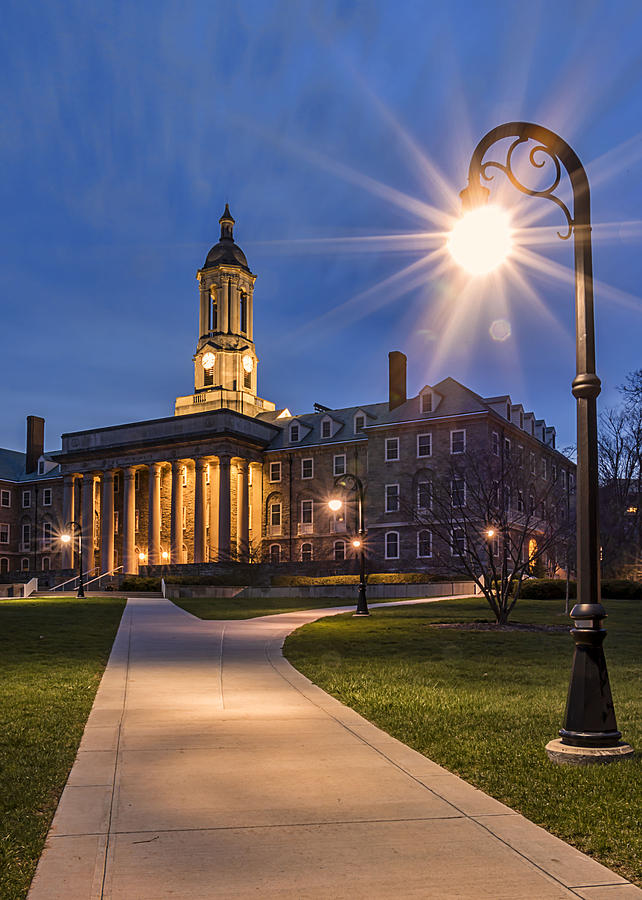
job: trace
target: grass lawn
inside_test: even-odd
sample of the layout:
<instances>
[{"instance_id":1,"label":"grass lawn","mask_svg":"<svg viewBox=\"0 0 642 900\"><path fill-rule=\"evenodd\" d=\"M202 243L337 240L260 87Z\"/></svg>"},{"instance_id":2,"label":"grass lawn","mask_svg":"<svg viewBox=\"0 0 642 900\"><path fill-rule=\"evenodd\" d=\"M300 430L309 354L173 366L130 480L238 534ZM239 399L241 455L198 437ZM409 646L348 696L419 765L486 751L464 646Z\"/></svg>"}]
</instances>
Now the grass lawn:
<instances>
[{"instance_id":1,"label":"grass lawn","mask_svg":"<svg viewBox=\"0 0 642 900\"><path fill-rule=\"evenodd\" d=\"M529 632L475 632L432 628L430 623L492 620L483 598L466 598L425 605L377 610L368 620L341 615L304 626L287 638L284 652L289 661L321 687L394 736L636 883L642 884L642 602L609 600L605 648L618 723L625 739L641 752L634 760L592 767L556 766L545 757L544 745L558 734L565 706L573 644L569 634ZM511 622L561 624L569 621L562 615L563 601L522 601L517 606Z\"/></svg>"},{"instance_id":2,"label":"grass lawn","mask_svg":"<svg viewBox=\"0 0 642 900\"><path fill-rule=\"evenodd\" d=\"M0 601L0 823L0 897L9 900L25 897L59 798L67 778L112 645L125 603L124 598L67 599L57 598Z\"/></svg>"},{"instance_id":3,"label":"grass lawn","mask_svg":"<svg viewBox=\"0 0 642 900\"><path fill-rule=\"evenodd\" d=\"M227 598L187 598L173 599L172 602L198 618L212 620L244 619L308 609L343 606L357 606L356 587L354 601L344 598L314 598L310 599L292 598L266 598L262 597L239 599L233 597Z\"/></svg>"}]
</instances>

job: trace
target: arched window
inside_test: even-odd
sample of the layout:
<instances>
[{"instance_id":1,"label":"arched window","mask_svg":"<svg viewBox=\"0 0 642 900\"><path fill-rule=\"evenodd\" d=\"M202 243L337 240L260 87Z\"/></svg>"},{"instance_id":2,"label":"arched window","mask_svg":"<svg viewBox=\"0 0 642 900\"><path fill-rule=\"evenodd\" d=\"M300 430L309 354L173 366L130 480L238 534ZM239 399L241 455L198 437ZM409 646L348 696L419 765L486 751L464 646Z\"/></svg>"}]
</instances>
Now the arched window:
<instances>
[{"instance_id":1,"label":"arched window","mask_svg":"<svg viewBox=\"0 0 642 900\"><path fill-rule=\"evenodd\" d=\"M0 558L0 574L7 574L9 570L9 559L5 557Z\"/></svg>"},{"instance_id":2,"label":"arched window","mask_svg":"<svg viewBox=\"0 0 642 900\"><path fill-rule=\"evenodd\" d=\"M243 291L240 296L240 303L239 307L240 319L240 332L246 335L247 331L247 296Z\"/></svg>"},{"instance_id":3,"label":"arched window","mask_svg":"<svg viewBox=\"0 0 642 900\"><path fill-rule=\"evenodd\" d=\"M311 562L313 558L313 551L311 543L306 542L301 545L301 562Z\"/></svg>"},{"instance_id":4,"label":"arched window","mask_svg":"<svg viewBox=\"0 0 642 900\"><path fill-rule=\"evenodd\" d=\"M210 318L209 327L209 331L216 331L218 328L218 308L217 297L215 288L211 288Z\"/></svg>"},{"instance_id":5,"label":"arched window","mask_svg":"<svg viewBox=\"0 0 642 900\"><path fill-rule=\"evenodd\" d=\"M42 567L42 571L49 571L50 567L50 561L49 557L43 557L41 563Z\"/></svg>"},{"instance_id":6,"label":"arched window","mask_svg":"<svg viewBox=\"0 0 642 900\"><path fill-rule=\"evenodd\" d=\"M345 559L345 541L334 541L334 557L335 561L340 561Z\"/></svg>"},{"instance_id":7,"label":"arched window","mask_svg":"<svg viewBox=\"0 0 642 900\"><path fill-rule=\"evenodd\" d=\"M21 570L24 571L29 571L29 559L27 558L22 558L21 563Z\"/></svg>"},{"instance_id":8,"label":"arched window","mask_svg":"<svg viewBox=\"0 0 642 900\"><path fill-rule=\"evenodd\" d=\"M396 531L390 531L385 534L385 559L399 559L399 533Z\"/></svg>"},{"instance_id":9,"label":"arched window","mask_svg":"<svg viewBox=\"0 0 642 900\"><path fill-rule=\"evenodd\" d=\"M279 544L272 544L269 549L270 559L270 563L277 566L280 562L280 556L281 548Z\"/></svg>"}]
</instances>

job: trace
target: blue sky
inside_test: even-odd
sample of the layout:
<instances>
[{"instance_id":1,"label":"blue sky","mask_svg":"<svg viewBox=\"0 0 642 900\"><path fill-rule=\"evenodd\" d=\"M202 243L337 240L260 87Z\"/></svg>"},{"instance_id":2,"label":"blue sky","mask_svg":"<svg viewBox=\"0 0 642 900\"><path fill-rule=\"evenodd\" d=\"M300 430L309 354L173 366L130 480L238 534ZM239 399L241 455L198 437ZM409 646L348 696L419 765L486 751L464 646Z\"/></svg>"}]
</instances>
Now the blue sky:
<instances>
[{"instance_id":1,"label":"blue sky","mask_svg":"<svg viewBox=\"0 0 642 900\"><path fill-rule=\"evenodd\" d=\"M227 200L237 221L236 236L258 278L254 295L260 395L296 412L386 399L388 350L401 349L409 355L409 392L450 375L485 396L506 393L558 428L558 446L574 442L572 246L554 237L561 222L552 203L531 199L552 238L537 251L568 273L560 279L546 271L523 269L524 283L491 280L470 290L452 266L424 264L426 248L412 235L439 231L434 210L454 217L473 147L487 130L507 120L526 119L560 132L587 166L592 187L598 371L603 381L602 405L617 401L616 386L642 362L642 255L642 8L635 2L376 2L162 2L9 2L0 33L2 80L0 287L3 307L0 347L3 374L0 446L22 449L27 413L47 417L47 447L57 449L61 432L173 414L174 397L191 392L197 327L197 271L218 235L218 219ZM511 325L508 339L492 340L493 322ZM409 277L396 274L417 262Z\"/></svg>"}]
</instances>

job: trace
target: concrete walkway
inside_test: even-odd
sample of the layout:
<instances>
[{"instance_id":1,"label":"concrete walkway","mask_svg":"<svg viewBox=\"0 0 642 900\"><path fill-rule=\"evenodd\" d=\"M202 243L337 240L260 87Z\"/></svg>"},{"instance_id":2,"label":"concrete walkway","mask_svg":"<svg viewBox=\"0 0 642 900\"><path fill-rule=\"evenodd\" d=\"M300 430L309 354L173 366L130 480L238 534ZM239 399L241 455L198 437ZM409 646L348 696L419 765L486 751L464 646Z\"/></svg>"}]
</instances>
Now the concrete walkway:
<instances>
[{"instance_id":1,"label":"concrete walkway","mask_svg":"<svg viewBox=\"0 0 642 900\"><path fill-rule=\"evenodd\" d=\"M501 900L548 900L577 897L587 900L630 900L642 897L641 890L387 735L313 685L284 660L279 650L286 635L301 624L341 610L308 611L243 621L203 622L162 599L136 599L129 601L68 782L59 805L29 896L31 900L150 900L212 898L465 898Z\"/></svg>"}]
</instances>

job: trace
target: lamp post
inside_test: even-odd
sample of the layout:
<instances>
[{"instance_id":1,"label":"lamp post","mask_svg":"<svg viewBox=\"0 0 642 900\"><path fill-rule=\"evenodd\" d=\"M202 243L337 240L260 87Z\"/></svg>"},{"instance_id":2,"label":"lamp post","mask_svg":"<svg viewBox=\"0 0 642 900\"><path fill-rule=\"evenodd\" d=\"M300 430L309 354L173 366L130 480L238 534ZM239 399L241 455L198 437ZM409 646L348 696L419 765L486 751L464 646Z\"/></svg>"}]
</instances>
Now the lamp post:
<instances>
[{"instance_id":1,"label":"lamp post","mask_svg":"<svg viewBox=\"0 0 642 900\"><path fill-rule=\"evenodd\" d=\"M64 543L69 543L73 540L73 536L77 533L78 539L79 579L79 585L77 595L78 598L85 598L83 582L82 546L82 526L76 521L69 521L65 527L68 531L71 530L71 534L67 532L61 535L61 541Z\"/></svg>"},{"instance_id":2,"label":"lamp post","mask_svg":"<svg viewBox=\"0 0 642 900\"><path fill-rule=\"evenodd\" d=\"M493 180L495 170L503 173L513 187L526 195L550 200L561 210L566 220L566 231L557 233L562 240L574 239L576 346L576 375L571 387L577 403L577 603L570 612L576 626L572 630L575 647L564 725L560 732L561 740L551 741L546 748L548 756L556 762L607 762L633 754L632 748L620 741L602 644L606 634L601 625L606 613L600 601L598 495L597 400L601 386L595 370L595 352L590 204L590 192L587 174L575 152L560 136L542 126L525 122L512 122L494 128L483 137L475 149L469 166L468 185L460 194L464 211L478 219L487 247L494 234L496 255L484 264L477 253L472 266L476 273L487 271L499 263L510 247L510 234L505 216L497 207L487 206L490 191L481 182ZM550 184L538 190L527 187L514 171L514 154L530 143L527 161L540 172L547 164L553 165ZM452 232L450 250L459 262L471 237L462 225ZM572 190L572 212L556 192L562 178L562 165L568 175ZM504 161L483 161L492 146L510 138ZM471 217L469 230L476 225Z\"/></svg>"},{"instance_id":3,"label":"lamp post","mask_svg":"<svg viewBox=\"0 0 642 900\"><path fill-rule=\"evenodd\" d=\"M363 484L360 478L351 474L345 474L335 478L335 488L354 491L357 497L357 515L358 521L357 538L352 541L353 546L359 553L360 579L358 591L358 603L354 616L369 616L370 614L367 603L366 590L365 534L364 517L365 498ZM336 512L341 508L342 502L339 498L334 498L329 501L329 508Z\"/></svg>"}]
</instances>

